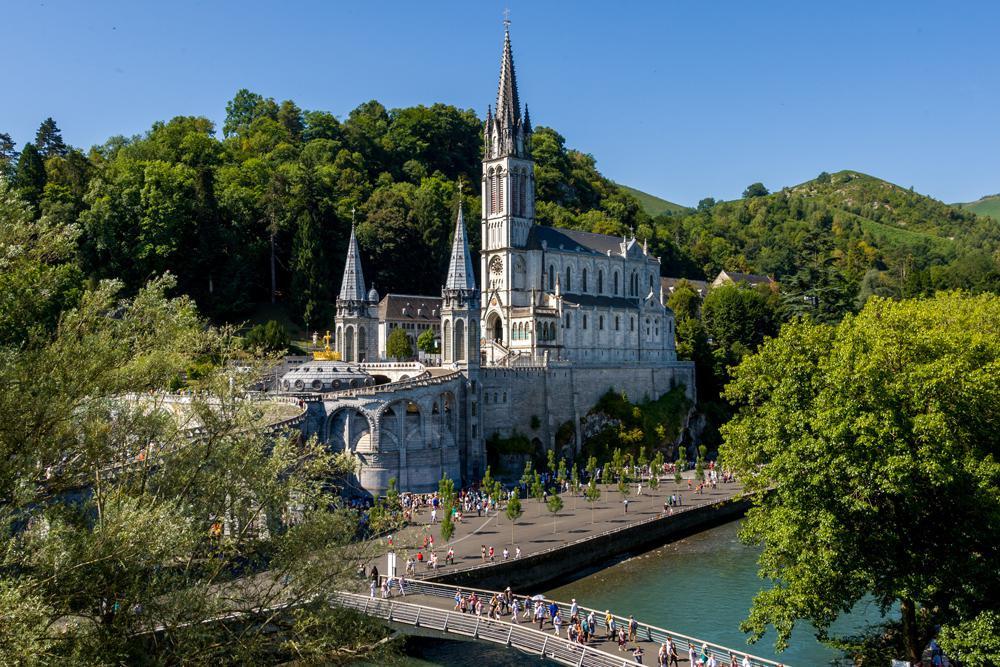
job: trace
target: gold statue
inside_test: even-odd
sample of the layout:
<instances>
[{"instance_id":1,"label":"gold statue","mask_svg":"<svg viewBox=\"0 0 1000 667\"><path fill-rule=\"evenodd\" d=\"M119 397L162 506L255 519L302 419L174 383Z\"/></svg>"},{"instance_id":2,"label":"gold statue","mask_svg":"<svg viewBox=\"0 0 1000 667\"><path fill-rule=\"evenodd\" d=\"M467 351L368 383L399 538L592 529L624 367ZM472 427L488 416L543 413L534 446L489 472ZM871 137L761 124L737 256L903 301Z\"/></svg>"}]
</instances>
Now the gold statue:
<instances>
[{"instance_id":1,"label":"gold statue","mask_svg":"<svg viewBox=\"0 0 1000 667\"><path fill-rule=\"evenodd\" d=\"M339 353L332 350L330 345L332 338L329 329L322 339L324 342L324 350L320 351L314 351L313 354L314 360L327 361L338 361L342 358Z\"/></svg>"}]
</instances>

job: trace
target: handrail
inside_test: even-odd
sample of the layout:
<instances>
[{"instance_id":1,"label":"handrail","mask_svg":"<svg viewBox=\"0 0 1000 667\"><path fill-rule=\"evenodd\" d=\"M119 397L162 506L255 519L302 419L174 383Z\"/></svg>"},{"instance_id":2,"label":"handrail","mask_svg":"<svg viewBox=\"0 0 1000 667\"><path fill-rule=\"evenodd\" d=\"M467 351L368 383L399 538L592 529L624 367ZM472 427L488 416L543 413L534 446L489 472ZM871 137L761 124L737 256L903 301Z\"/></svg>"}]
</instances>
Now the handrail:
<instances>
[{"instance_id":1,"label":"handrail","mask_svg":"<svg viewBox=\"0 0 1000 667\"><path fill-rule=\"evenodd\" d=\"M635 662L560 637L556 638L552 633L538 630L527 624L521 625L414 603L377 599L353 593L338 592L330 595L331 602L373 616L395 622L472 638L512 647L525 653L545 658L564 665L579 667L624 667Z\"/></svg>"},{"instance_id":2,"label":"handrail","mask_svg":"<svg viewBox=\"0 0 1000 667\"><path fill-rule=\"evenodd\" d=\"M746 656L754 667L779 667L782 663L750 654L742 650L737 651L717 644L640 622L638 622L637 637L645 637L648 642L663 643L668 636L677 643L679 652L693 646L699 652L702 646L707 646L710 653L714 655L721 665L724 660L728 661L729 655ZM468 587L455 586L422 580L406 579L405 590L407 595L424 595L452 600L458 591L466 593L474 592L486 601L500 592ZM606 632L607 626L604 611L578 605L581 615L585 616L593 612L598 625ZM628 627L628 618L616 614L612 614L618 627ZM563 612L569 611L571 604L547 598L545 602L555 602ZM525 599L529 596L518 594L518 598ZM386 575L380 575L380 580L386 579Z\"/></svg>"}]
</instances>

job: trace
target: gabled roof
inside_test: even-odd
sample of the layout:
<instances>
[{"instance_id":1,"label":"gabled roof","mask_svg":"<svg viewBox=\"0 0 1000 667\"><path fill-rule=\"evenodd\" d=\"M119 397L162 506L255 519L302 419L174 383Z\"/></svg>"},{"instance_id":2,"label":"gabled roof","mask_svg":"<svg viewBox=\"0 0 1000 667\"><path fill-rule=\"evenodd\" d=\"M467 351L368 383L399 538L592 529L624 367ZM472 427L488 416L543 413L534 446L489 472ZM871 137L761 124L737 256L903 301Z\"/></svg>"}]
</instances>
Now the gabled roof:
<instances>
[{"instance_id":1,"label":"gabled roof","mask_svg":"<svg viewBox=\"0 0 1000 667\"><path fill-rule=\"evenodd\" d=\"M764 275L722 270L713 282L716 283L721 281L725 282L726 278L735 283L747 283L753 285L761 285L759 284L769 285L773 284L774 280L768 276Z\"/></svg>"},{"instance_id":2,"label":"gabled roof","mask_svg":"<svg viewBox=\"0 0 1000 667\"><path fill-rule=\"evenodd\" d=\"M353 224L348 246L348 251L338 300L364 302L366 301L366 289L360 259L360 253Z\"/></svg>"},{"instance_id":3,"label":"gabled roof","mask_svg":"<svg viewBox=\"0 0 1000 667\"><path fill-rule=\"evenodd\" d=\"M556 251L560 250L607 255L610 251L611 255L622 256L622 241L620 237L568 229L533 225L530 231L527 243L528 249L541 249L543 240L548 250Z\"/></svg>"}]
</instances>

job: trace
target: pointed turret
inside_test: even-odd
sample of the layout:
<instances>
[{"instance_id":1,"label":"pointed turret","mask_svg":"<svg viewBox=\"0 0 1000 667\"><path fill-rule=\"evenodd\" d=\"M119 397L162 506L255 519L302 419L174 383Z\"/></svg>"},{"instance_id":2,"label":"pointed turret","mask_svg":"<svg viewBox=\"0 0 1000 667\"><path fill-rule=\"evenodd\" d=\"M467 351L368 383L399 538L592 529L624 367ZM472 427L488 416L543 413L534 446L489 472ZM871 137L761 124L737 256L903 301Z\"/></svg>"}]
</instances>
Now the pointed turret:
<instances>
[{"instance_id":1,"label":"pointed turret","mask_svg":"<svg viewBox=\"0 0 1000 667\"><path fill-rule=\"evenodd\" d=\"M492 112L488 111L484 133L485 141L485 152L487 159L509 156L527 157L530 151L529 144L530 126L522 116L512 52L509 29L509 21L506 21L504 44L502 55L496 105Z\"/></svg>"},{"instance_id":2,"label":"pointed turret","mask_svg":"<svg viewBox=\"0 0 1000 667\"><path fill-rule=\"evenodd\" d=\"M461 201L460 200L458 211L449 268L445 285L445 290L463 290L476 291L476 287L471 254L469 248Z\"/></svg>"},{"instance_id":3,"label":"pointed turret","mask_svg":"<svg viewBox=\"0 0 1000 667\"><path fill-rule=\"evenodd\" d=\"M353 221L341 287L338 300L348 302L366 302L365 282L360 261L360 254Z\"/></svg>"}]
</instances>

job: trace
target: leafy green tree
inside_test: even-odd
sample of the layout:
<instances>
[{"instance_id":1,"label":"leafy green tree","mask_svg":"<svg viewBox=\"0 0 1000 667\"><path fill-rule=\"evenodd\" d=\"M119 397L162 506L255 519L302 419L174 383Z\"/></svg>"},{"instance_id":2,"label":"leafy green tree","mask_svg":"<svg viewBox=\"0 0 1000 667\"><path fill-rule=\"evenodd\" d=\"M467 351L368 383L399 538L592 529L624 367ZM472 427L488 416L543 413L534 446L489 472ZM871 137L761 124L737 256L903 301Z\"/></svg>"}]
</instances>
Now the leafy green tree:
<instances>
[{"instance_id":1,"label":"leafy green tree","mask_svg":"<svg viewBox=\"0 0 1000 667\"><path fill-rule=\"evenodd\" d=\"M557 470L556 454L554 449L549 449L546 454L547 458L547 462L546 469L549 473L555 474Z\"/></svg>"},{"instance_id":2,"label":"leafy green tree","mask_svg":"<svg viewBox=\"0 0 1000 667\"><path fill-rule=\"evenodd\" d=\"M763 545L759 574L776 582L757 596L743 628L758 640L768 626L776 627L778 648L784 648L797 621L809 620L824 637L837 616L868 595L884 610L899 605L898 654L916 663L937 625L942 627L942 638L958 638L975 623L987 628L1000 591L1000 574L991 555L1000 543L1000 472L996 449L1000 410L1000 297L949 293L930 299L895 302L872 297L861 312L835 326L793 321L738 367L725 394L740 410L723 431L722 463L736 472L756 500L740 532L745 540Z\"/></svg>"},{"instance_id":3,"label":"leafy green tree","mask_svg":"<svg viewBox=\"0 0 1000 667\"><path fill-rule=\"evenodd\" d=\"M601 491L596 481L596 478L592 476L585 491L585 495L586 501L591 505L592 521L592 525L594 522L594 515L595 503L600 500L601 495Z\"/></svg>"},{"instance_id":4,"label":"leafy green tree","mask_svg":"<svg viewBox=\"0 0 1000 667\"><path fill-rule=\"evenodd\" d=\"M700 212L710 211L717 203L715 199L711 197L707 197L700 200L697 205L697 210Z\"/></svg>"},{"instance_id":5,"label":"leafy green tree","mask_svg":"<svg viewBox=\"0 0 1000 667\"><path fill-rule=\"evenodd\" d=\"M16 148L16 144L9 133L0 133L0 176L9 180L13 178L14 170L19 154Z\"/></svg>"},{"instance_id":6,"label":"leafy green tree","mask_svg":"<svg viewBox=\"0 0 1000 667\"><path fill-rule=\"evenodd\" d=\"M387 339L386 344L386 354L391 358L398 360L403 360L410 359L413 355L413 350L410 342L410 338L402 328L397 327L392 330Z\"/></svg>"},{"instance_id":7,"label":"leafy green tree","mask_svg":"<svg viewBox=\"0 0 1000 667\"><path fill-rule=\"evenodd\" d=\"M686 451L686 447L682 445L678 447L678 457L675 463L675 467L674 478L675 484L680 485L682 481L682 473L687 469Z\"/></svg>"},{"instance_id":8,"label":"leafy green tree","mask_svg":"<svg viewBox=\"0 0 1000 667\"><path fill-rule=\"evenodd\" d=\"M776 313L766 297L759 290L733 285L724 285L709 291L702 307L702 320L706 330L718 352L716 362L722 365L717 374L724 376L726 367L737 363L746 353L754 350L764 339L776 332Z\"/></svg>"},{"instance_id":9,"label":"leafy green tree","mask_svg":"<svg viewBox=\"0 0 1000 667\"><path fill-rule=\"evenodd\" d=\"M698 455L696 459L695 476L696 480L702 484L705 480L705 472L704 468L705 464L705 458L707 451L707 446L703 444L698 446Z\"/></svg>"},{"instance_id":10,"label":"leafy green tree","mask_svg":"<svg viewBox=\"0 0 1000 667\"><path fill-rule=\"evenodd\" d=\"M428 328L419 335L417 339L417 348L422 351L428 354L434 354L439 352L439 349L435 333L432 329Z\"/></svg>"},{"instance_id":11,"label":"leafy green tree","mask_svg":"<svg viewBox=\"0 0 1000 667\"><path fill-rule=\"evenodd\" d=\"M532 483L534 475L532 460L527 460L522 475L519 481L521 485L522 485L529 489Z\"/></svg>"},{"instance_id":12,"label":"leafy green tree","mask_svg":"<svg viewBox=\"0 0 1000 667\"><path fill-rule=\"evenodd\" d=\"M514 533L516 521L522 516L523 512L519 496L519 490L515 487L507 503L505 513L511 524L511 544L515 544L515 537Z\"/></svg>"},{"instance_id":13,"label":"leafy green tree","mask_svg":"<svg viewBox=\"0 0 1000 667\"><path fill-rule=\"evenodd\" d=\"M562 498L557 492L553 492L548 497L546 504L548 511L552 514L553 520L553 533L556 533L556 519L558 515L558 512L562 510L564 506Z\"/></svg>"},{"instance_id":14,"label":"leafy green tree","mask_svg":"<svg viewBox=\"0 0 1000 667\"><path fill-rule=\"evenodd\" d=\"M248 349L257 349L272 353L279 353L288 350L291 345L290 335L285 327L279 322L272 319L265 323L256 325L249 330L243 339L244 347Z\"/></svg>"},{"instance_id":15,"label":"leafy green tree","mask_svg":"<svg viewBox=\"0 0 1000 667\"><path fill-rule=\"evenodd\" d=\"M37 131L34 144L41 156L46 159L56 156L63 156L67 154L68 149L62 137L61 132L53 119L49 117L41 123Z\"/></svg>"},{"instance_id":16,"label":"leafy green tree","mask_svg":"<svg viewBox=\"0 0 1000 667\"><path fill-rule=\"evenodd\" d=\"M555 473L556 475L556 479L560 482L566 481L568 472L567 469L567 464L565 458L560 457Z\"/></svg>"},{"instance_id":17,"label":"leafy green tree","mask_svg":"<svg viewBox=\"0 0 1000 667\"><path fill-rule=\"evenodd\" d=\"M760 182L755 182L747 187L741 196L745 199L768 196L769 192L768 189Z\"/></svg>"},{"instance_id":18,"label":"leafy green tree","mask_svg":"<svg viewBox=\"0 0 1000 667\"><path fill-rule=\"evenodd\" d=\"M590 456L587 461L586 467L586 471L588 475L588 480L592 480L595 478L597 466L597 460L595 456Z\"/></svg>"},{"instance_id":19,"label":"leafy green tree","mask_svg":"<svg viewBox=\"0 0 1000 667\"><path fill-rule=\"evenodd\" d=\"M34 144L28 142L22 149L14 175L13 184L21 198L32 206L37 208L40 202L46 182L46 174L43 159Z\"/></svg>"},{"instance_id":20,"label":"leafy green tree","mask_svg":"<svg viewBox=\"0 0 1000 667\"><path fill-rule=\"evenodd\" d=\"M452 517L452 507L451 503L442 503L441 509L442 515L440 523L440 535L442 540L446 543L451 540L452 536L454 535L455 527Z\"/></svg>"},{"instance_id":21,"label":"leafy green tree","mask_svg":"<svg viewBox=\"0 0 1000 667\"><path fill-rule=\"evenodd\" d=\"M438 490L438 496L442 504L447 505L453 505L456 499L455 486L454 481L449 477L443 474L442 477L439 481Z\"/></svg>"},{"instance_id":22,"label":"leafy green tree","mask_svg":"<svg viewBox=\"0 0 1000 667\"><path fill-rule=\"evenodd\" d=\"M538 503L540 507L545 498L546 492L545 488L541 481L539 473L535 470L530 488L531 494Z\"/></svg>"}]
</instances>

